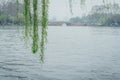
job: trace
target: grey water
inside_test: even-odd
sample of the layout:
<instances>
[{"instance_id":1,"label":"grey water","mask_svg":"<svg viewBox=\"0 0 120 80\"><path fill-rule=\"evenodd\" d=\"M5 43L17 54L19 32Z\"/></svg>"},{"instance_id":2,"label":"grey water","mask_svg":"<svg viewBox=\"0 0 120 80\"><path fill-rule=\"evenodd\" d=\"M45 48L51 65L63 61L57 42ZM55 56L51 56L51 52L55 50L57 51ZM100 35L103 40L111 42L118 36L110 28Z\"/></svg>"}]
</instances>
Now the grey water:
<instances>
[{"instance_id":1,"label":"grey water","mask_svg":"<svg viewBox=\"0 0 120 80\"><path fill-rule=\"evenodd\" d=\"M32 54L30 49L29 46L26 46L23 39L23 31L21 28L19 31L16 29L8 29L6 28L0 29L0 80L120 80L120 27L87 27L81 26L83 27L78 27L72 26L74 27L48 27L48 42L46 46L45 57L45 62L44 64L40 64L39 57L40 56L36 54Z\"/></svg>"}]
</instances>

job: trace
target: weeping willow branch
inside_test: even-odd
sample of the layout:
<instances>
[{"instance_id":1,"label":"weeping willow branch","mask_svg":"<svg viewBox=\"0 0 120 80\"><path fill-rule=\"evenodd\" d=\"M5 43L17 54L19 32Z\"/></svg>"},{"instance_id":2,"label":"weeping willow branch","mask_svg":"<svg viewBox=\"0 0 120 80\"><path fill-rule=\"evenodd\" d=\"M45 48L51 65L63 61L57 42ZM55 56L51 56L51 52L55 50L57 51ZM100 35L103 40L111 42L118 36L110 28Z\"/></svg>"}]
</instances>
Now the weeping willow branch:
<instances>
[{"instance_id":1,"label":"weeping willow branch","mask_svg":"<svg viewBox=\"0 0 120 80\"><path fill-rule=\"evenodd\" d=\"M31 11L31 7L30 3L31 5L31 0L24 0L24 13L25 29L25 37L27 40L30 36L32 39L32 51L33 53L37 53L40 47L40 53L41 51L40 58L41 62L44 62L44 56L45 48L45 44L47 41L47 33L48 17L48 10L49 0L41 0L41 10L42 8L41 15L42 15L41 20L41 24L42 28L41 30L41 34L39 35L39 30L38 25L39 27L38 23L39 25L38 12L38 4L39 0L32 0L33 6L32 5L33 9L33 15L32 17ZM40 37L41 40L39 40L39 36ZM31 29L31 25L33 25L32 27ZM32 32L32 37L31 35Z\"/></svg>"},{"instance_id":2,"label":"weeping willow branch","mask_svg":"<svg viewBox=\"0 0 120 80\"><path fill-rule=\"evenodd\" d=\"M32 20L31 9L31 5L29 4L31 4L30 0L28 0L28 2L29 12L30 24L32 24Z\"/></svg>"},{"instance_id":3,"label":"weeping willow branch","mask_svg":"<svg viewBox=\"0 0 120 80\"><path fill-rule=\"evenodd\" d=\"M28 39L29 35L29 20L30 22L29 17L30 19L29 13L30 9L29 4L30 0L24 0L24 18L25 30L25 39Z\"/></svg>"},{"instance_id":4,"label":"weeping willow branch","mask_svg":"<svg viewBox=\"0 0 120 80\"><path fill-rule=\"evenodd\" d=\"M19 7L19 0L16 0L17 6L17 19L18 19Z\"/></svg>"},{"instance_id":5,"label":"weeping willow branch","mask_svg":"<svg viewBox=\"0 0 120 80\"><path fill-rule=\"evenodd\" d=\"M40 57L43 62L44 62L43 59L44 61L44 56L45 44L47 41L47 32L48 18L48 8L49 0L42 0L42 21L41 19L42 23L42 28L41 41L40 45L41 49L40 47L41 51Z\"/></svg>"},{"instance_id":6,"label":"weeping willow branch","mask_svg":"<svg viewBox=\"0 0 120 80\"><path fill-rule=\"evenodd\" d=\"M34 0L33 3L33 13L34 11L33 16L34 14L33 19L33 39L32 52L35 53L38 51L38 42L39 38L38 31L38 0Z\"/></svg>"}]
</instances>

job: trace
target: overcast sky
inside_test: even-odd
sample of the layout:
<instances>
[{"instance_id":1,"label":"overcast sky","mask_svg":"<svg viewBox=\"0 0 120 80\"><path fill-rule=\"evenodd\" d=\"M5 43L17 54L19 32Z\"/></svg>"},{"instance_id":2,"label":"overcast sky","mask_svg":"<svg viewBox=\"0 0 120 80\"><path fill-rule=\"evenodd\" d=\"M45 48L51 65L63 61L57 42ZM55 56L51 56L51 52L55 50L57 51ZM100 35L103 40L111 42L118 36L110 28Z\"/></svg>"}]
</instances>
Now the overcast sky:
<instances>
[{"instance_id":1,"label":"overcast sky","mask_svg":"<svg viewBox=\"0 0 120 80\"><path fill-rule=\"evenodd\" d=\"M84 5L84 6L81 10L80 3L79 1L81 0L73 0L74 2L73 6L73 10L74 14L72 15L71 15L69 7L69 0L50 0L50 2L49 15L50 19L53 18L55 18L56 16L57 20L66 20L71 17L74 16L79 16L86 15L90 10L92 6L97 5L102 5L103 4L103 0L86 0L86 5ZM120 0L106 0L107 2L105 3L115 3L113 2L118 3L120 4Z\"/></svg>"}]
</instances>

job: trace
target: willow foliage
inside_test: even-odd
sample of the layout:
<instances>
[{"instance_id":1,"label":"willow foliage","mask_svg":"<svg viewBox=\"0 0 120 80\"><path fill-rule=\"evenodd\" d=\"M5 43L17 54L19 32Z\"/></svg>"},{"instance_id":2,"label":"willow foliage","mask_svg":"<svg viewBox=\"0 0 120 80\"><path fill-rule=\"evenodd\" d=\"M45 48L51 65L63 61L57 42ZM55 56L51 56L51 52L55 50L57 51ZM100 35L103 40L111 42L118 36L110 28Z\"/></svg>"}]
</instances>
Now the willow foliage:
<instances>
[{"instance_id":1,"label":"willow foliage","mask_svg":"<svg viewBox=\"0 0 120 80\"><path fill-rule=\"evenodd\" d=\"M39 46L38 42L39 38L38 29L38 0L34 0L33 3L33 39L32 52L35 53L38 51L38 44Z\"/></svg>"},{"instance_id":2,"label":"willow foliage","mask_svg":"<svg viewBox=\"0 0 120 80\"><path fill-rule=\"evenodd\" d=\"M16 0L17 6L17 18L18 20L18 16L19 8L19 0Z\"/></svg>"},{"instance_id":3,"label":"willow foliage","mask_svg":"<svg viewBox=\"0 0 120 80\"><path fill-rule=\"evenodd\" d=\"M32 52L35 53L39 52L39 49L41 53L40 54L40 59L43 63L44 61L44 57L45 45L47 41L47 32L48 16L48 8L49 0L24 0L24 15L25 31L25 40L32 39ZM38 5L39 1L41 3L41 10L42 8L41 15L43 17L40 17L42 19L39 19L39 15L38 12L40 9L38 9ZM39 20L41 20L41 28L42 26L41 30L41 34L39 34ZM32 4L32 9L31 6L31 2ZM32 11L33 8L33 13L31 13Z\"/></svg>"},{"instance_id":4,"label":"willow foliage","mask_svg":"<svg viewBox=\"0 0 120 80\"><path fill-rule=\"evenodd\" d=\"M24 0L24 18L25 30L25 39L28 39L29 35L30 28L29 24L30 26L30 16L29 11L31 10L30 7L30 3L29 5L30 0Z\"/></svg>"},{"instance_id":5,"label":"willow foliage","mask_svg":"<svg viewBox=\"0 0 120 80\"><path fill-rule=\"evenodd\" d=\"M41 40L40 44L41 54L40 56L41 60L45 60L44 59L44 54L45 48L45 44L47 41L47 32L48 18L48 7L49 1L47 0L42 0L42 20L41 18L42 24L42 29ZM43 62L44 61L42 61L42 62Z\"/></svg>"}]
</instances>

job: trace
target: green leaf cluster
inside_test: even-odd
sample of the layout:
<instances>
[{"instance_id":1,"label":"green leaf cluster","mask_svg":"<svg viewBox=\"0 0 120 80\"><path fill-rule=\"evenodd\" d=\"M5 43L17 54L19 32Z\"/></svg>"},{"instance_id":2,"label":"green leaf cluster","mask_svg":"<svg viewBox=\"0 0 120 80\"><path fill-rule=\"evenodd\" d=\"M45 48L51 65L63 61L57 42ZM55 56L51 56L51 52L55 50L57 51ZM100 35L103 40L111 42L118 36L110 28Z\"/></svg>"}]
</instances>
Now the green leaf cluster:
<instances>
[{"instance_id":1,"label":"green leaf cluster","mask_svg":"<svg viewBox=\"0 0 120 80\"><path fill-rule=\"evenodd\" d=\"M40 58L41 62L44 62L44 57L45 45L47 41L47 33L48 17L48 10L49 0L40 0L42 1L38 0L24 0L24 15L25 31L25 40L32 39L32 52L35 53L39 52L39 48L40 50ZM38 10L38 5L39 1L41 4L41 10L42 8L41 15L43 17L40 17L41 19L39 19L38 13L39 9ZM39 34L39 20L42 20L41 21L41 28L42 26L41 30L41 34ZM33 14L31 14L32 10L33 8ZM33 3L32 5L32 9L31 7L31 3Z\"/></svg>"}]
</instances>

